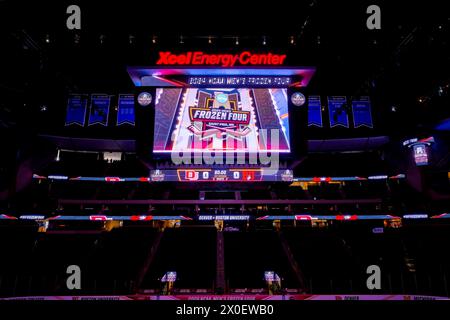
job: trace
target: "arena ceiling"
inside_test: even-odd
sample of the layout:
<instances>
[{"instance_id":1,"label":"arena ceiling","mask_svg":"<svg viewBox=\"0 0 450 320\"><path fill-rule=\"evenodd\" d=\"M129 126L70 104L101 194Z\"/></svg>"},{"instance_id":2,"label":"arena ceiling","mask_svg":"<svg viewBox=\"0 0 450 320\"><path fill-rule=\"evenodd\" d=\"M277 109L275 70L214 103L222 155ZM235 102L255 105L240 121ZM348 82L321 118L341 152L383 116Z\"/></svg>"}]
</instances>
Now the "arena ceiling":
<instances>
[{"instance_id":1,"label":"arena ceiling","mask_svg":"<svg viewBox=\"0 0 450 320\"><path fill-rule=\"evenodd\" d=\"M150 66L155 63L155 54L160 50L217 52L250 50L256 52L281 52L287 54L291 65L316 67L316 73L309 86L309 91L325 95L353 95L368 94L373 98L379 112L384 112L392 118L391 124L395 125L401 119L405 128L431 127L440 120L450 117L448 108L449 66L449 21L444 5L438 6L413 4L409 2L377 1L382 11L381 30L368 30L366 26L366 8L374 1L362 1L358 4L336 1L309 0L265 5L261 1L243 2L226 1L221 3L201 1L179 3L131 1L125 3L98 1L80 2L82 27L80 31L67 30L66 25L66 7L78 1L38 2L0 1L2 56L2 71L0 77L0 127L12 127L25 114L45 109L64 109L65 96L70 92L121 92L133 87L127 72L127 66Z\"/></svg>"}]
</instances>

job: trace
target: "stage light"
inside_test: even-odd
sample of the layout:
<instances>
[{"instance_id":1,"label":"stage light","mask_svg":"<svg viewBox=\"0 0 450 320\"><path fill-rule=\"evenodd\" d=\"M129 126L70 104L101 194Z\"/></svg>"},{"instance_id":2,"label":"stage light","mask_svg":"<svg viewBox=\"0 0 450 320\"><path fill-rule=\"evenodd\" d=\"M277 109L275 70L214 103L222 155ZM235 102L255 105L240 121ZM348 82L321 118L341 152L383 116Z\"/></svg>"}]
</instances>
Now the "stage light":
<instances>
[{"instance_id":1,"label":"stage light","mask_svg":"<svg viewBox=\"0 0 450 320\"><path fill-rule=\"evenodd\" d=\"M291 36L290 39L290 44L293 45L295 44L295 41L294 36Z\"/></svg>"},{"instance_id":2,"label":"stage light","mask_svg":"<svg viewBox=\"0 0 450 320\"><path fill-rule=\"evenodd\" d=\"M152 39L152 43L155 44L156 42L156 36L153 36Z\"/></svg>"},{"instance_id":3,"label":"stage light","mask_svg":"<svg viewBox=\"0 0 450 320\"><path fill-rule=\"evenodd\" d=\"M262 44L265 46L266 44L266 38L264 35Z\"/></svg>"},{"instance_id":4,"label":"stage light","mask_svg":"<svg viewBox=\"0 0 450 320\"><path fill-rule=\"evenodd\" d=\"M55 158L55 161L59 162L60 160L60 149L58 149L57 152L57 154Z\"/></svg>"},{"instance_id":5,"label":"stage light","mask_svg":"<svg viewBox=\"0 0 450 320\"><path fill-rule=\"evenodd\" d=\"M180 41L179 42L180 44L184 44L184 40L182 34L180 37Z\"/></svg>"},{"instance_id":6,"label":"stage light","mask_svg":"<svg viewBox=\"0 0 450 320\"><path fill-rule=\"evenodd\" d=\"M45 38L45 42L48 43L50 43L50 38L49 34L46 34Z\"/></svg>"},{"instance_id":7,"label":"stage light","mask_svg":"<svg viewBox=\"0 0 450 320\"><path fill-rule=\"evenodd\" d=\"M212 44L212 39L210 35L208 38L208 44Z\"/></svg>"},{"instance_id":8,"label":"stage light","mask_svg":"<svg viewBox=\"0 0 450 320\"><path fill-rule=\"evenodd\" d=\"M130 34L128 38L129 42L130 45L134 43L135 37L135 36Z\"/></svg>"},{"instance_id":9,"label":"stage light","mask_svg":"<svg viewBox=\"0 0 450 320\"><path fill-rule=\"evenodd\" d=\"M43 112L47 111L47 109L48 109L46 105L41 105L40 107L40 111Z\"/></svg>"},{"instance_id":10,"label":"stage light","mask_svg":"<svg viewBox=\"0 0 450 320\"><path fill-rule=\"evenodd\" d=\"M239 39L240 38L236 37L235 45L239 45Z\"/></svg>"},{"instance_id":11,"label":"stage light","mask_svg":"<svg viewBox=\"0 0 450 320\"><path fill-rule=\"evenodd\" d=\"M316 41L317 45L320 45L321 43L321 39L319 35L318 34Z\"/></svg>"},{"instance_id":12,"label":"stage light","mask_svg":"<svg viewBox=\"0 0 450 320\"><path fill-rule=\"evenodd\" d=\"M101 34L99 38L100 42L100 44L104 44L105 38L106 38L105 35Z\"/></svg>"},{"instance_id":13,"label":"stage light","mask_svg":"<svg viewBox=\"0 0 450 320\"><path fill-rule=\"evenodd\" d=\"M398 110L396 106L391 106L391 111L393 112L397 112L397 110Z\"/></svg>"}]
</instances>

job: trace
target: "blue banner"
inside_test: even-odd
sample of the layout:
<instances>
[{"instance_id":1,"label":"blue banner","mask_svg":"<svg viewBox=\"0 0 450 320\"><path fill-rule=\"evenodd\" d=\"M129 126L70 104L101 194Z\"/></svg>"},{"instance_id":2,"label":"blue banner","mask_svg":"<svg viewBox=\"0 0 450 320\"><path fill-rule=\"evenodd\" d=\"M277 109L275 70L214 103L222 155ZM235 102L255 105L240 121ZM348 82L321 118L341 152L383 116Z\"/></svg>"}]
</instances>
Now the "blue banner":
<instances>
[{"instance_id":1,"label":"blue banner","mask_svg":"<svg viewBox=\"0 0 450 320\"><path fill-rule=\"evenodd\" d=\"M329 113L330 127L332 128L336 126L343 126L347 128L349 127L348 112L347 100L345 96L332 96L328 98L328 105Z\"/></svg>"},{"instance_id":2,"label":"blue banner","mask_svg":"<svg viewBox=\"0 0 450 320\"><path fill-rule=\"evenodd\" d=\"M66 118L65 124L66 126L74 124L84 126L85 122L87 103L87 95L71 95L68 99Z\"/></svg>"},{"instance_id":3,"label":"blue banner","mask_svg":"<svg viewBox=\"0 0 450 320\"><path fill-rule=\"evenodd\" d=\"M106 95L91 95L91 104L88 124L91 125L98 124L106 126L108 125L108 121L110 104L110 96Z\"/></svg>"},{"instance_id":4,"label":"blue banner","mask_svg":"<svg viewBox=\"0 0 450 320\"><path fill-rule=\"evenodd\" d=\"M135 124L135 120L134 99L134 95L130 94L122 94L124 95L119 95L118 103L117 124L118 126L124 124L136 125Z\"/></svg>"},{"instance_id":5,"label":"blue banner","mask_svg":"<svg viewBox=\"0 0 450 320\"><path fill-rule=\"evenodd\" d=\"M320 96L309 96L308 99L308 126L314 126L323 127L322 117L321 102Z\"/></svg>"},{"instance_id":6,"label":"blue banner","mask_svg":"<svg viewBox=\"0 0 450 320\"><path fill-rule=\"evenodd\" d=\"M366 127L373 128L373 125L371 111L371 103L369 97L365 96L352 100L352 107L354 127L356 128L361 127Z\"/></svg>"}]
</instances>

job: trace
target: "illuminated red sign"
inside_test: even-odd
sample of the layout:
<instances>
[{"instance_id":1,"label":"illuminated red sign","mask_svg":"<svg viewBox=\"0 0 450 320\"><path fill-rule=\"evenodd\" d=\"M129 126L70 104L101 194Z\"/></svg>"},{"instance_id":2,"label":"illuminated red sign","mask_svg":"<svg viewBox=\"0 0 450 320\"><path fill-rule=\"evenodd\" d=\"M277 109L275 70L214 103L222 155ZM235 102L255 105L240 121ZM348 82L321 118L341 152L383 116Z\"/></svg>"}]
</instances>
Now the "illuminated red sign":
<instances>
[{"instance_id":1,"label":"illuminated red sign","mask_svg":"<svg viewBox=\"0 0 450 320\"><path fill-rule=\"evenodd\" d=\"M339 221L346 220L357 220L358 218L358 216L356 215L337 215L336 218L336 220L341 220Z\"/></svg>"},{"instance_id":2,"label":"illuminated red sign","mask_svg":"<svg viewBox=\"0 0 450 320\"><path fill-rule=\"evenodd\" d=\"M286 55L269 53L263 54L255 54L248 51L245 51L239 54L207 54L200 51L190 51L185 53L177 54L168 51L166 52L159 52L159 58L156 64L159 65L214 65L224 67L233 67L237 65L282 65L286 59Z\"/></svg>"},{"instance_id":3,"label":"illuminated red sign","mask_svg":"<svg viewBox=\"0 0 450 320\"><path fill-rule=\"evenodd\" d=\"M104 221L109 220L107 216L103 215L92 215L89 217L91 221Z\"/></svg>"},{"instance_id":4,"label":"illuminated red sign","mask_svg":"<svg viewBox=\"0 0 450 320\"><path fill-rule=\"evenodd\" d=\"M317 183L322 182L330 182L331 180L331 178L329 177L314 177L313 176L312 181Z\"/></svg>"},{"instance_id":5,"label":"illuminated red sign","mask_svg":"<svg viewBox=\"0 0 450 320\"><path fill-rule=\"evenodd\" d=\"M104 178L106 182L121 182L122 180L121 178L117 177L106 177Z\"/></svg>"},{"instance_id":6,"label":"illuminated red sign","mask_svg":"<svg viewBox=\"0 0 450 320\"><path fill-rule=\"evenodd\" d=\"M153 220L153 216L142 215L138 216L139 215L135 215L131 216L130 220L135 221L146 221Z\"/></svg>"},{"instance_id":7,"label":"illuminated red sign","mask_svg":"<svg viewBox=\"0 0 450 320\"><path fill-rule=\"evenodd\" d=\"M303 220L308 221L312 220L312 217L309 215L295 215L295 220Z\"/></svg>"}]
</instances>

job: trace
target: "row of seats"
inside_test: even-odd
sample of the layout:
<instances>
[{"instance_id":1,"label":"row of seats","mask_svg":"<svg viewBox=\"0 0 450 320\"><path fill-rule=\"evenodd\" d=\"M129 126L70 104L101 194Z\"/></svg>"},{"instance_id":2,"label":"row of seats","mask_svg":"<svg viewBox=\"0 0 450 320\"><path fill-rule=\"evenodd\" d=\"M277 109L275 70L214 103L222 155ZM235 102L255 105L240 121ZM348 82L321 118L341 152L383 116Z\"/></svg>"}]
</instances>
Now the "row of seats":
<instances>
[{"instance_id":1,"label":"row of seats","mask_svg":"<svg viewBox=\"0 0 450 320\"><path fill-rule=\"evenodd\" d=\"M450 284L450 257L448 249L450 245L450 225L443 223L407 223L400 229L384 229L384 233L373 233L374 223L354 222L332 223L328 228L286 227L279 234L268 226L257 229L233 228L224 233L225 267L226 290L265 288L264 271L273 271L281 277L283 287L319 294L374 293L366 287L368 265L378 265L381 270L381 294L413 294L448 295ZM82 294L131 294L137 290L152 289L159 293L162 288L161 279L167 271L177 271L176 289L204 289L210 292L215 289L216 265L216 229L211 225L188 225L177 228L166 228L163 233L145 224L126 225L110 232L91 230L56 231L39 234L36 224L13 221L1 221L0 229L0 296L52 294L70 294L66 287L68 265L79 265L82 271ZM292 266L293 260L299 266L298 273Z\"/></svg>"},{"instance_id":2,"label":"row of seats","mask_svg":"<svg viewBox=\"0 0 450 320\"><path fill-rule=\"evenodd\" d=\"M204 289L213 287L215 279L216 261L216 229L210 225L209 227L166 229L152 265L144 280L142 288L159 288L161 285L159 280L168 271L177 271L177 282L176 286L179 288L197 288Z\"/></svg>"},{"instance_id":3,"label":"row of seats","mask_svg":"<svg viewBox=\"0 0 450 320\"><path fill-rule=\"evenodd\" d=\"M316 230L306 229L298 230L294 229L283 231L298 262L304 274L309 291L316 293L374 293L367 289L366 282L368 275L366 271L368 266L373 265L379 266L381 270L381 289L377 292L388 294L392 293L448 295L449 284L447 280L450 274L450 256L447 249L450 242L449 225L431 226L406 226L400 229L385 229L384 234L374 234L372 230L373 226L347 223L335 228Z\"/></svg>"},{"instance_id":4,"label":"row of seats","mask_svg":"<svg viewBox=\"0 0 450 320\"><path fill-rule=\"evenodd\" d=\"M0 295L5 296L53 294L69 294L66 284L68 266L73 265L79 266L81 270L81 293L86 294L92 293L125 294L132 292L138 273L157 234L157 230L150 227L128 227L114 230L110 232L103 232L92 230L74 230L70 232L59 232L37 233L37 225L26 225L2 222L0 226L0 285Z\"/></svg>"}]
</instances>

